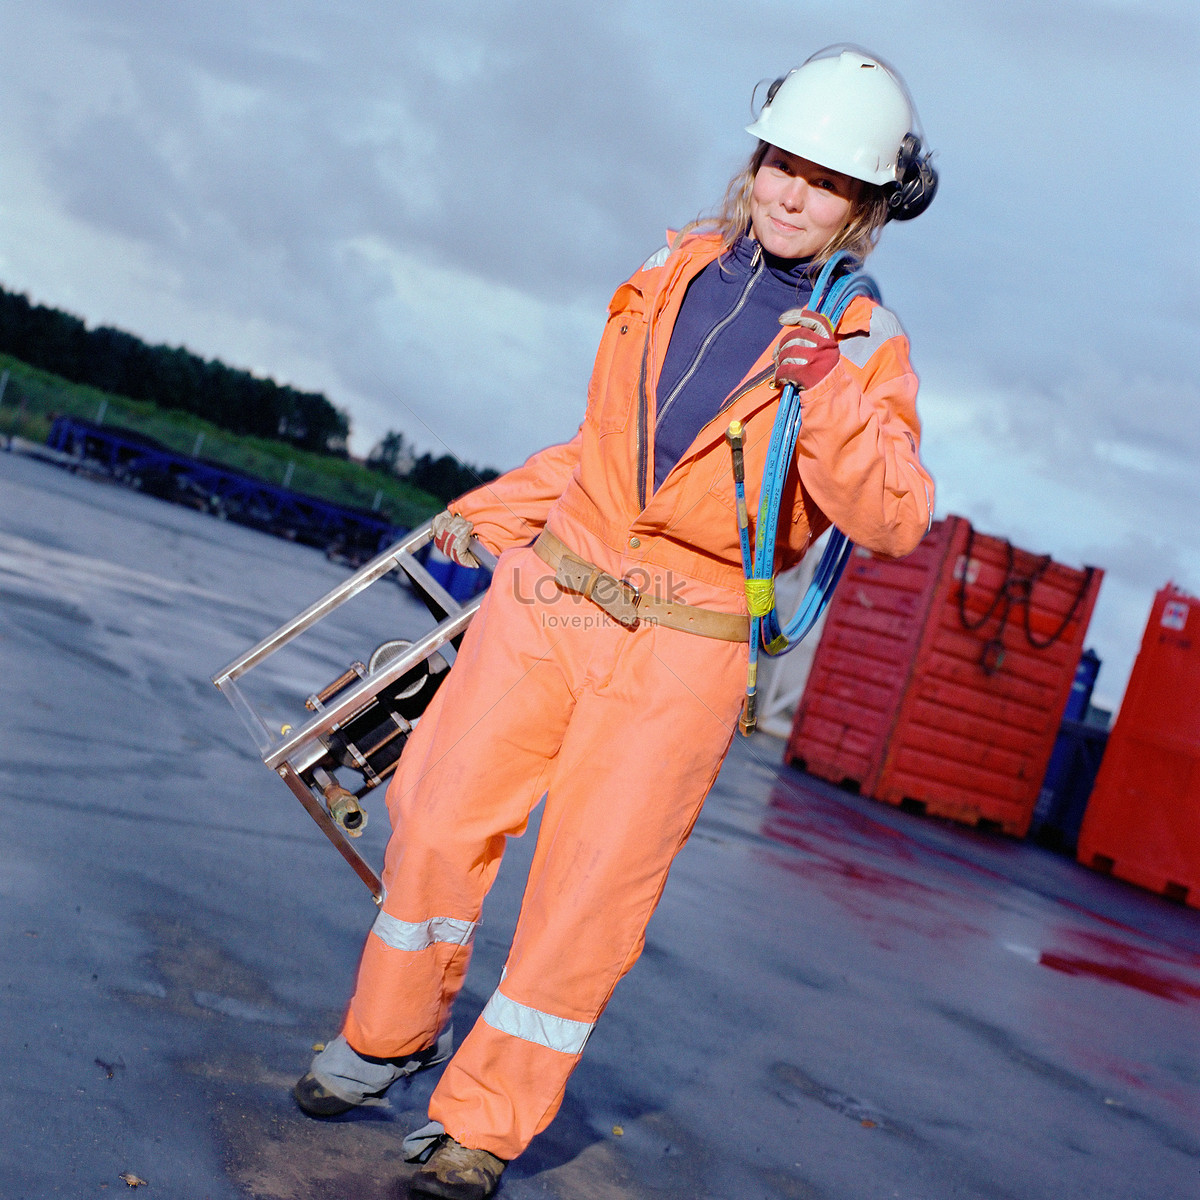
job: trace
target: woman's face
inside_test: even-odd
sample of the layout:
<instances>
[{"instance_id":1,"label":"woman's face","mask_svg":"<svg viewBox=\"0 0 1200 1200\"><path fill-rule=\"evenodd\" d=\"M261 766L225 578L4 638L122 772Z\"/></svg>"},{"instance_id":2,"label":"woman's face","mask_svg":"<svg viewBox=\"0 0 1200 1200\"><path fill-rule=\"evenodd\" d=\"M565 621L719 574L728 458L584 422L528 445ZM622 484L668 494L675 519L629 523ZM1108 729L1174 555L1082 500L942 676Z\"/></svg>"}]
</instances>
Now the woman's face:
<instances>
[{"instance_id":1,"label":"woman's face","mask_svg":"<svg viewBox=\"0 0 1200 1200\"><path fill-rule=\"evenodd\" d=\"M847 223L860 190L860 181L771 146L755 176L750 203L752 234L768 253L784 259L807 258L819 252Z\"/></svg>"}]
</instances>

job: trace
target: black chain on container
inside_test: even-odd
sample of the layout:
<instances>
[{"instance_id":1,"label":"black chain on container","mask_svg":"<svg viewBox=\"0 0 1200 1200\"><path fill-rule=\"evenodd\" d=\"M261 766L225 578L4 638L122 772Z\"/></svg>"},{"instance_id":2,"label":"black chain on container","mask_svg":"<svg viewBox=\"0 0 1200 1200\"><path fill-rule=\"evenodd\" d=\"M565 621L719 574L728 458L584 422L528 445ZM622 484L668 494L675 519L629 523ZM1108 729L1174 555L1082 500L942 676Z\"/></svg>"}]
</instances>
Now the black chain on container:
<instances>
[{"instance_id":1,"label":"black chain on container","mask_svg":"<svg viewBox=\"0 0 1200 1200\"><path fill-rule=\"evenodd\" d=\"M1017 575L1015 569L1015 553L1011 542L1004 540L1007 558L1005 576L984 616L972 624L966 613L966 588L975 534L973 525L968 521L968 533L958 594L958 614L963 628L971 633L980 629L992 618L999 606L1003 604L996 633L981 649L980 666L986 675L991 676L999 670L1004 659L1003 635L1014 603L1024 606L1023 629L1027 641L1035 650L1047 649L1061 638L1077 613L1090 587L1096 568L1085 567L1083 581L1069 611L1057 629L1045 641L1039 641L1033 633L1031 625L1031 601L1033 589L1052 561L1049 554L1040 557L1028 575Z\"/></svg>"},{"instance_id":2,"label":"black chain on container","mask_svg":"<svg viewBox=\"0 0 1200 1200\"><path fill-rule=\"evenodd\" d=\"M1048 648L1060 639L1077 613L1090 588L1096 569L1091 566L1085 566L1083 580L1070 609L1057 629L1044 641L1039 642L1032 632L1030 608L1027 603L1024 618L1024 626L1026 638L1030 645L1039 650Z\"/></svg>"}]
</instances>

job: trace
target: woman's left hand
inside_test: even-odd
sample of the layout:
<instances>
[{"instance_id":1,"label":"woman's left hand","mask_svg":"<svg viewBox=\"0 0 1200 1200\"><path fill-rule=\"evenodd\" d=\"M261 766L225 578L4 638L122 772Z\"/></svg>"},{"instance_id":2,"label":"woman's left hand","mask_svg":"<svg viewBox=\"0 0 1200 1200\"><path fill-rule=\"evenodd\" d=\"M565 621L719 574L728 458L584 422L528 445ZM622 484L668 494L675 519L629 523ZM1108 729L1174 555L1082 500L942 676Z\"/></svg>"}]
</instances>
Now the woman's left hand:
<instances>
[{"instance_id":1,"label":"woman's left hand","mask_svg":"<svg viewBox=\"0 0 1200 1200\"><path fill-rule=\"evenodd\" d=\"M829 320L824 315L805 309L790 309L779 317L781 325L796 327L795 332L788 333L778 347L774 356L775 374L773 382L776 387L792 384L801 390L811 390L834 369L841 354L834 330Z\"/></svg>"}]
</instances>

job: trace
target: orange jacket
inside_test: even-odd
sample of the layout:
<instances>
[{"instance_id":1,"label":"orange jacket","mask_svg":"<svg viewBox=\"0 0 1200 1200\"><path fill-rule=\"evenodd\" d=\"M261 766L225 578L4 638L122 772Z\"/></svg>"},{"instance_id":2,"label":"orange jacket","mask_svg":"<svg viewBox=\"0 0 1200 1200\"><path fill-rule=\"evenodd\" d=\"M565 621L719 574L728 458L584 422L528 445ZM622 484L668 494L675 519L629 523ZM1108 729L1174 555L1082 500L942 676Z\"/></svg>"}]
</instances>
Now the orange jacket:
<instances>
[{"instance_id":1,"label":"orange jacket","mask_svg":"<svg viewBox=\"0 0 1200 1200\"><path fill-rule=\"evenodd\" d=\"M529 542L546 524L577 553L612 573L673 591L675 599L731 611L746 611L731 457L724 435L732 418L744 424L746 498L753 523L768 445L780 394L771 384L775 339L652 495L656 383L688 283L722 251L718 237L704 234L684 239L661 264L643 267L615 292L593 370L584 420L572 441L540 451L520 467L456 500L450 507L473 522L477 536L496 552ZM865 298L856 298L836 328L843 356L833 371L803 398L796 471L783 498L776 566L779 571L793 565L831 522L857 544L896 558L911 552L928 530L933 514L934 484L918 458L920 424L914 407L918 382L908 359L908 341L894 315Z\"/></svg>"}]
</instances>

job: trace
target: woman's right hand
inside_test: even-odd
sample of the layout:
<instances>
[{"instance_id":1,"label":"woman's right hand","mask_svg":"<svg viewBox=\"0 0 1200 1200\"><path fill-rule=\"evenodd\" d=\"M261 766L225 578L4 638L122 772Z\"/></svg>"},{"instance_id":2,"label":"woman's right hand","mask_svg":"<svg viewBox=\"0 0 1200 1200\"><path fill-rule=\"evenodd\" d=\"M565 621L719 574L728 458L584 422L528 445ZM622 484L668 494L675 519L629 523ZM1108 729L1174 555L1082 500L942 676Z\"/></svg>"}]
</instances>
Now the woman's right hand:
<instances>
[{"instance_id":1,"label":"woman's right hand","mask_svg":"<svg viewBox=\"0 0 1200 1200\"><path fill-rule=\"evenodd\" d=\"M433 541L436 548L456 564L470 568L476 568L481 565L469 547L473 533L473 525L468 519L446 510L434 517L432 523Z\"/></svg>"},{"instance_id":2,"label":"woman's right hand","mask_svg":"<svg viewBox=\"0 0 1200 1200\"><path fill-rule=\"evenodd\" d=\"M775 367L774 386L781 388L790 383L801 390L810 390L835 368L841 355L835 331L827 316L804 309L790 309L779 318L782 325L797 327L783 338L775 353Z\"/></svg>"}]
</instances>

